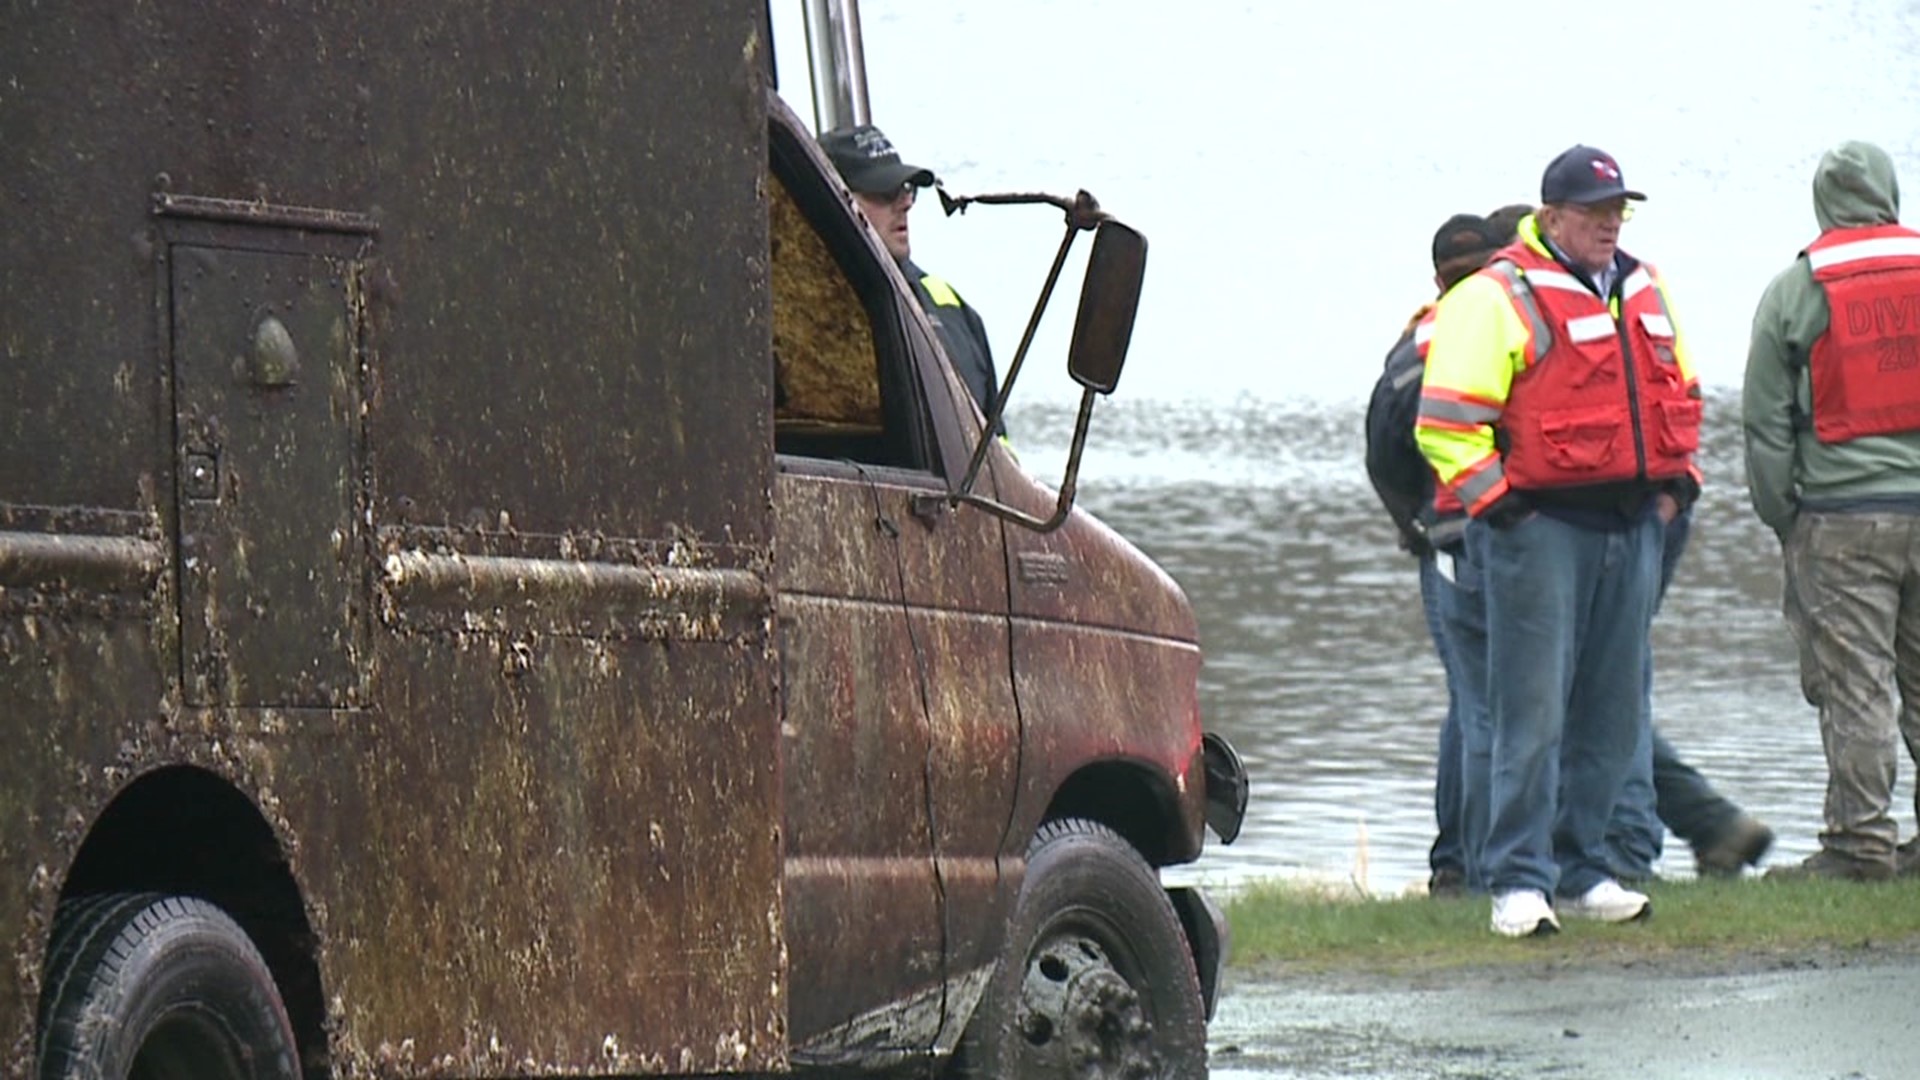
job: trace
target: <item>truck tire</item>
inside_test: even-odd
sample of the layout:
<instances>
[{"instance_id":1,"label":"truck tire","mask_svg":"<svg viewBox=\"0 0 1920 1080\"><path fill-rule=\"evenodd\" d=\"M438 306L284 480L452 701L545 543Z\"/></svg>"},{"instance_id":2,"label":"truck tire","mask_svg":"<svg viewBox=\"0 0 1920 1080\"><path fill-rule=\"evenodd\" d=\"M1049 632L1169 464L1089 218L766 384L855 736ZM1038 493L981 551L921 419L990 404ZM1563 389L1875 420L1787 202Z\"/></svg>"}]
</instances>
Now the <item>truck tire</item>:
<instances>
[{"instance_id":1,"label":"truck tire","mask_svg":"<svg viewBox=\"0 0 1920 1080\"><path fill-rule=\"evenodd\" d=\"M1154 872L1128 842L1104 826L1078 818L1045 823L1030 844L1027 868L1003 952L954 1060L956 1076L1016 1080L1051 1078L1192 1080L1206 1077L1205 1012L1194 966L1180 923Z\"/></svg>"},{"instance_id":2,"label":"truck tire","mask_svg":"<svg viewBox=\"0 0 1920 1080\"><path fill-rule=\"evenodd\" d=\"M49 948L38 1035L39 1080L300 1080L292 1027L269 969L244 931L218 907L196 898L147 894L84 897L61 906Z\"/></svg>"}]
</instances>

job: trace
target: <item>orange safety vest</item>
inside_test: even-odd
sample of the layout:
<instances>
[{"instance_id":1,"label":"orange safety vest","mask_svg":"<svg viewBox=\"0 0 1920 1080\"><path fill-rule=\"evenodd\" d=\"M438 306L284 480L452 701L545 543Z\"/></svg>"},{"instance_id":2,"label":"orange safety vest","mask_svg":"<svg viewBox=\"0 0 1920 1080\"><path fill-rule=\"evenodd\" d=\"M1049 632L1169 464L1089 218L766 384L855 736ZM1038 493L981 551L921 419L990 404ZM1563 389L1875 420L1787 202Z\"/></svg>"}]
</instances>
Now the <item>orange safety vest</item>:
<instances>
[{"instance_id":1,"label":"orange safety vest","mask_svg":"<svg viewBox=\"0 0 1920 1080\"><path fill-rule=\"evenodd\" d=\"M1814 433L1823 444L1920 430L1920 234L1897 225L1829 229L1806 249L1815 282L1825 293L1830 313L1829 328L1813 343L1809 359Z\"/></svg>"},{"instance_id":2,"label":"orange safety vest","mask_svg":"<svg viewBox=\"0 0 1920 1080\"><path fill-rule=\"evenodd\" d=\"M1502 282L1520 317L1533 328L1524 370L1516 374L1499 425L1505 440L1504 469L1509 485L1520 490L1594 485L1639 479L1662 480L1686 476L1698 445L1702 406L1675 360L1675 331L1651 267L1642 263L1621 282L1618 320L1609 303L1554 260L1519 242L1500 251L1489 268Z\"/></svg>"}]
</instances>

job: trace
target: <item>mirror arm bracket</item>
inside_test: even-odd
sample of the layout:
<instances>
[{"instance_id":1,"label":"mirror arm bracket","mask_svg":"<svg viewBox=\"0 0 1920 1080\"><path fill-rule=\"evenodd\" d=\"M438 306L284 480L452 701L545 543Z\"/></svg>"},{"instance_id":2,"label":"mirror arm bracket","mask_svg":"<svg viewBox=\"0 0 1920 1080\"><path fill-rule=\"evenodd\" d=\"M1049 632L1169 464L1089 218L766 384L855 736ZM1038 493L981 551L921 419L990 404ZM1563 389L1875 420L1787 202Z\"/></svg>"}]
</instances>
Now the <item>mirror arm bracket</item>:
<instances>
[{"instance_id":1,"label":"mirror arm bracket","mask_svg":"<svg viewBox=\"0 0 1920 1080\"><path fill-rule=\"evenodd\" d=\"M984 460L991 435L997 428L1018 376L1021 371L1040 323L1078 232L1070 212L1068 225L1008 370L988 412L982 438L971 459L959 490L970 493ZM1091 197L1081 192L1081 197L1091 202Z\"/></svg>"},{"instance_id":2,"label":"mirror arm bracket","mask_svg":"<svg viewBox=\"0 0 1920 1080\"><path fill-rule=\"evenodd\" d=\"M1041 518L995 500L972 492L970 485L944 495L917 495L912 500L913 513L919 518L930 519L949 508L968 505L1041 533L1049 533L1059 528L1069 517L1076 497L1078 472L1090 426L1090 420L1096 392L1087 388L1082 395L1064 476L1052 516ZM981 457L990 438L982 438Z\"/></svg>"}]
</instances>

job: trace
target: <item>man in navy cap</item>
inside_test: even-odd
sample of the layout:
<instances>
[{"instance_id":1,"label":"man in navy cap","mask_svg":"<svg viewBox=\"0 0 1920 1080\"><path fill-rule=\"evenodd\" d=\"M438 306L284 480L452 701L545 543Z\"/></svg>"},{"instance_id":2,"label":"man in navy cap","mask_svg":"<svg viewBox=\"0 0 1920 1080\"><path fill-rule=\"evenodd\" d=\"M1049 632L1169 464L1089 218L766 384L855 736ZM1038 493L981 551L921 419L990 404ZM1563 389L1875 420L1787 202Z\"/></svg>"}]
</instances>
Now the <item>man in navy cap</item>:
<instances>
[{"instance_id":1,"label":"man in navy cap","mask_svg":"<svg viewBox=\"0 0 1920 1080\"><path fill-rule=\"evenodd\" d=\"M1609 865L1605 835L1617 796L1649 734L1645 685L1665 526L1697 497L1699 482L1693 463L1701 415L1698 385L1655 271L1618 248L1619 231L1642 194L1628 187L1614 157L1583 144L1555 156L1542 176L1540 209L1520 222L1518 239L1442 301L1434 324L1415 434L1421 450L1470 516L1465 539L1471 562L1480 568L1487 624L1488 710L1492 730L1490 812L1482 856L1495 932L1512 937L1555 932L1562 914L1612 923L1649 915L1649 898L1620 884Z\"/></svg>"},{"instance_id":2,"label":"man in navy cap","mask_svg":"<svg viewBox=\"0 0 1920 1080\"><path fill-rule=\"evenodd\" d=\"M881 131L870 124L832 130L820 136L820 144L854 195L856 204L911 283L950 360L984 416L990 413L999 385L987 334L980 316L945 280L925 272L912 262L908 217L920 188L936 184L935 174L928 169L903 163L897 150ZM993 433L1005 437L1004 423L999 423Z\"/></svg>"}]
</instances>

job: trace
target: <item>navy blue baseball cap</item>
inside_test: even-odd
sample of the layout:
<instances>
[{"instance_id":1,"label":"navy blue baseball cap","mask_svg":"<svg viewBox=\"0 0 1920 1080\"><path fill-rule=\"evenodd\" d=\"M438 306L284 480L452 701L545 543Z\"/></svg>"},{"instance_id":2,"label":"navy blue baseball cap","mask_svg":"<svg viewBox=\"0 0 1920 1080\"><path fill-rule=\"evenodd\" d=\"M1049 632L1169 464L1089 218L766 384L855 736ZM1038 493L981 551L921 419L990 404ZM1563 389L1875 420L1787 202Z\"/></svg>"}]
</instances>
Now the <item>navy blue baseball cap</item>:
<instances>
[{"instance_id":1,"label":"navy blue baseball cap","mask_svg":"<svg viewBox=\"0 0 1920 1080\"><path fill-rule=\"evenodd\" d=\"M1626 188L1621 170L1611 155L1590 146L1576 145L1558 155L1549 163L1542 177L1541 200L1543 204L1571 203L1584 205L1615 199L1646 200L1645 194Z\"/></svg>"}]
</instances>

